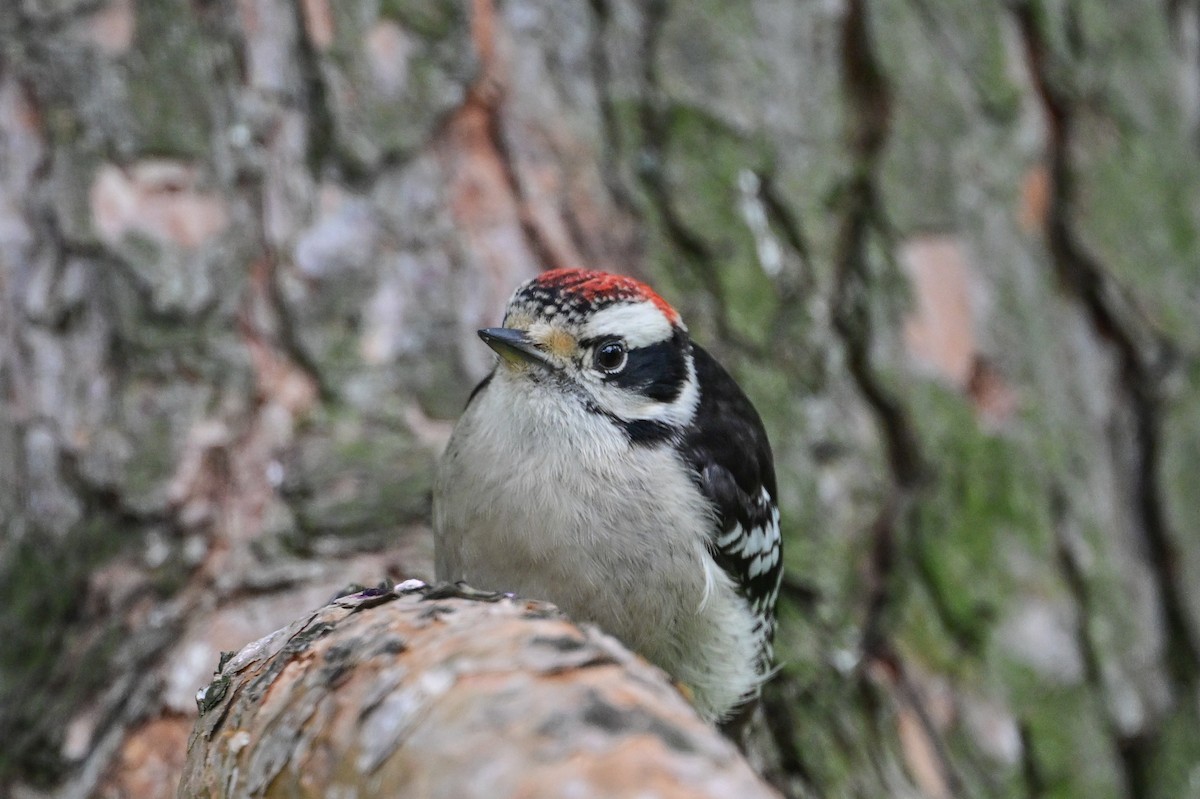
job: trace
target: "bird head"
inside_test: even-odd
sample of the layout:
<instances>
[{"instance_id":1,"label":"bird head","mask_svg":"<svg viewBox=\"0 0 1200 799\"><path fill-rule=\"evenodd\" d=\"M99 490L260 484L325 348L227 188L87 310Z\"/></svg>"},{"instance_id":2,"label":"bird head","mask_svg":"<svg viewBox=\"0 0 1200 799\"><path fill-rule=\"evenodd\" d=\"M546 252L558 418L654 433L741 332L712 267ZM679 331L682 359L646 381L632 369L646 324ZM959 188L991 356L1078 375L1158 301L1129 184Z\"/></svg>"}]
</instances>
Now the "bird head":
<instances>
[{"instance_id":1,"label":"bird head","mask_svg":"<svg viewBox=\"0 0 1200 799\"><path fill-rule=\"evenodd\" d=\"M686 327L676 310L647 285L630 277L589 270L559 269L543 273L518 287L508 304L502 327L479 330L480 337L500 355L499 370L507 380L549 386L620 422L678 426L686 423L694 412L698 399L691 344Z\"/></svg>"}]
</instances>

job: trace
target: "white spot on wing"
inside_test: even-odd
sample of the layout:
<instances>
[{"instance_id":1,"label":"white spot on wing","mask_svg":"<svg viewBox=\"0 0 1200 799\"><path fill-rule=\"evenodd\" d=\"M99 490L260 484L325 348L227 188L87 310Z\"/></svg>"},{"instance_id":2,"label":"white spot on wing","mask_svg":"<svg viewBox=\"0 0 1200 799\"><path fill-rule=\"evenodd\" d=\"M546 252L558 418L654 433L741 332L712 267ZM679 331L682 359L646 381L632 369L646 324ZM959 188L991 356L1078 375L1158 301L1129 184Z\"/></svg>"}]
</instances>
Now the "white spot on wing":
<instances>
[{"instance_id":1,"label":"white spot on wing","mask_svg":"<svg viewBox=\"0 0 1200 799\"><path fill-rule=\"evenodd\" d=\"M730 530L720 535L717 540L718 546L723 549L730 547L736 540L742 536L742 527L736 523Z\"/></svg>"}]
</instances>

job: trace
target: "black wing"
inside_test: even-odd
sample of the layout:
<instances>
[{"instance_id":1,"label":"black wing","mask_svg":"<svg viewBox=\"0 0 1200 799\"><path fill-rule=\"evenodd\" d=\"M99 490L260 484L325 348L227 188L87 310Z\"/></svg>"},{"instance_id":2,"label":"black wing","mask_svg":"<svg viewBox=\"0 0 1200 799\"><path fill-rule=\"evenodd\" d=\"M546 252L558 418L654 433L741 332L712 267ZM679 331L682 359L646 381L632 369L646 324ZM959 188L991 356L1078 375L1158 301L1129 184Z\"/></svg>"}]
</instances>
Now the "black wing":
<instances>
[{"instance_id":1,"label":"black wing","mask_svg":"<svg viewBox=\"0 0 1200 799\"><path fill-rule=\"evenodd\" d=\"M715 507L719 525L708 545L715 560L734 580L763 626L762 636L768 658L774 629L774 608L782 575L782 557L776 482L771 449L759 415L747 397L726 370L701 347L692 344L696 375L702 388L694 424L682 443L685 457L696 473L698 484Z\"/></svg>"}]
</instances>

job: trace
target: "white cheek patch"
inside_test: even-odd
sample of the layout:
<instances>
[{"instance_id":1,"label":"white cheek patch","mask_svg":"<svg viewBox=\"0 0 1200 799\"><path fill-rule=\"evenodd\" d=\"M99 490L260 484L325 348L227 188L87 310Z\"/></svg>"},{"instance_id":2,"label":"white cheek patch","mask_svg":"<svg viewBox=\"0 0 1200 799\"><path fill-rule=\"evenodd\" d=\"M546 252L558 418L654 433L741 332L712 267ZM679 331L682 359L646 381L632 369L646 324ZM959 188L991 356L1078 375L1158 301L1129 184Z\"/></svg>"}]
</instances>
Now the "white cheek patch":
<instances>
[{"instance_id":1,"label":"white cheek patch","mask_svg":"<svg viewBox=\"0 0 1200 799\"><path fill-rule=\"evenodd\" d=\"M597 311L582 329L581 339L615 336L623 338L631 349L646 346L669 339L673 332L671 323L659 308L649 302L632 302L612 305Z\"/></svg>"},{"instance_id":2,"label":"white cheek patch","mask_svg":"<svg viewBox=\"0 0 1200 799\"><path fill-rule=\"evenodd\" d=\"M663 415L664 420L680 426L691 422L699 403L700 397L698 380L696 379L694 359L689 355L687 365L687 378L679 396L669 407Z\"/></svg>"}]
</instances>

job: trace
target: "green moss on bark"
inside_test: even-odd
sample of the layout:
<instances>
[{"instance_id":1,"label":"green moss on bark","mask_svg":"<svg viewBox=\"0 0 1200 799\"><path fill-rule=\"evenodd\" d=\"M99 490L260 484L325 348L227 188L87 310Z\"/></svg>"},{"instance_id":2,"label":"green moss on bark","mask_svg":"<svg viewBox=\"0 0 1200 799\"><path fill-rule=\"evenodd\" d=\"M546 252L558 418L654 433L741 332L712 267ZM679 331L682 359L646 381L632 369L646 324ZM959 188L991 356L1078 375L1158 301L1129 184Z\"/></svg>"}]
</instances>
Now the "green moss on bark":
<instances>
[{"instance_id":1,"label":"green moss on bark","mask_svg":"<svg viewBox=\"0 0 1200 799\"><path fill-rule=\"evenodd\" d=\"M188 4L180 0L139 0L136 5L137 25L132 50L124 57L129 111L138 141L136 147L139 154L198 159L210 154L215 126L213 115L218 84L213 75L214 49L219 44L204 34Z\"/></svg>"}]
</instances>

